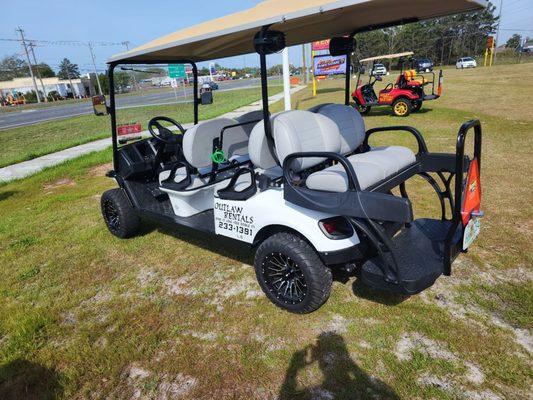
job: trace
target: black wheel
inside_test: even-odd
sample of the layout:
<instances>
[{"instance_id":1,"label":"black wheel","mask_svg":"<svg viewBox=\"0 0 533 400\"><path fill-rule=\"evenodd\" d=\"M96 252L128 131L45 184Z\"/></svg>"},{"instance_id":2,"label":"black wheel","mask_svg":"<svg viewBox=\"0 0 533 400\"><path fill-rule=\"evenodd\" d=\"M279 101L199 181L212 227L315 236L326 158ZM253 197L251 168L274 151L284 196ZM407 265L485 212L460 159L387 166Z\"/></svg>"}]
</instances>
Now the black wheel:
<instances>
[{"instance_id":1,"label":"black wheel","mask_svg":"<svg viewBox=\"0 0 533 400\"><path fill-rule=\"evenodd\" d=\"M277 306L293 313L309 313L317 309L324 304L329 297L332 283L332 275L330 270L325 266L315 250L304 240L297 235L286 232L282 232L274 235L265 240L258 248L255 256L254 265L257 278L262 289L269 299Z\"/></svg>"},{"instance_id":2,"label":"black wheel","mask_svg":"<svg viewBox=\"0 0 533 400\"><path fill-rule=\"evenodd\" d=\"M412 112L417 112L422 108L423 102L424 101L421 100L413 102L413 105Z\"/></svg>"},{"instance_id":3,"label":"black wheel","mask_svg":"<svg viewBox=\"0 0 533 400\"><path fill-rule=\"evenodd\" d=\"M396 116L405 117L409 115L412 109L412 105L410 100L407 99L402 97L395 100L392 105L393 112Z\"/></svg>"},{"instance_id":4,"label":"black wheel","mask_svg":"<svg viewBox=\"0 0 533 400\"><path fill-rule=\"evenodd\" d=\"M138 231L140 220L130 203L122 189L112 189L105 192L104 193L101 198L101 209L103 217L110 232L114 235L120 238L126 238L134 236Z\"/></svg>"}]
</instances>

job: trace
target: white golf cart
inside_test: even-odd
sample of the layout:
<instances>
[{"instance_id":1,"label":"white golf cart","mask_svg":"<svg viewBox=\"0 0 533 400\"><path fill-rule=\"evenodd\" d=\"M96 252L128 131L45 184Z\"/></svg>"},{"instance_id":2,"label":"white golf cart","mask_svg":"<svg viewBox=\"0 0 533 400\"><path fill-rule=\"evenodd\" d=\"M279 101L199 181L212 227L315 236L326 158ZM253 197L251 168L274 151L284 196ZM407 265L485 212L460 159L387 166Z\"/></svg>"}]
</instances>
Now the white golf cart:
<instances>
[{"instance_id":1,"label":"white golf cart","mask_svg":"<svg viewBox=\"0 0 533 400\"><path fill-rule=\"evenodd\" d=\"M352 270L368 286L403 294L416 294L431 286L440 275L450 275L453 261L459 253L466 250L479 231L481 126L477 119L464 123L458 131L455 154L431 153L418 130L407 126L365 129L364 120L350 103L350 70L346 75L345 104L323 104L308 111L296 110L269 115L266 55L281 51L286 46L331 38L330 53L352 55L356 33L424 19L481 9L487 2L478 0L415 0L408 7L395 0L310 0L302 1L268 0L248 10L173 33L110 59L108 72L110 87L114 87L114 71L117 66L164 63L190 63L194 77L194 125L186 131L180 124L165 117L155 117L148 125L153 137L120 145L117 136L115 94L111 90L109 106L95 98L96 108L104 106L102 114L110 113L112 127L114 170L108 174L117 181L119 188L104 192L101 201L103 217L111 233L122 238L134 236L143 217L169 224L184 226L249 245L255 250L255 271L261 288L274 304L291 312L309 313L323 305L330 293L333 268ZM210 90L198 97L198 76L196 62L249 53L254 50L260 55L263 110L242 116L237 120L222 117L198 123L198 107L213 102ZM405 184L409 178L423 176L436 191L442 211L441 219L414 219ZM369 142L378 132L402 131L413 135L418 145L417 152L398 146L372 147ZM465 138L472 128L475 134L473 159L464 156ZM165 121L177 126L173 129L163 126ZM393 195L394 188L399 188L400 195Z\"/></svg>"}]
</instances>

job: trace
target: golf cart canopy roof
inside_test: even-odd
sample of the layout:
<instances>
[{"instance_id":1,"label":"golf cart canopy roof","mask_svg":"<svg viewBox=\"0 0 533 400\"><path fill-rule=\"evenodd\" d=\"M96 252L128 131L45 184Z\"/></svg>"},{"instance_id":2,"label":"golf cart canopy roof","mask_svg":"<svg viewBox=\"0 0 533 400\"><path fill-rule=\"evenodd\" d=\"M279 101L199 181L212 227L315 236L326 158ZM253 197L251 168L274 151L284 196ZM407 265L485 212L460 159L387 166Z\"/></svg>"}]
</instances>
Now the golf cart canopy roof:
<instances>
[{"instance_id":1,"label":"golf cart canopy roof","mask_svg":"<svg viewBox=\"0 0 533 400\"><path fill-rule=\"evenodd\" d=\"M272 25L273 30L279 30L285 33L287 46L305 43L377 28L481 9L487 5L487 0L412 0L407 3L396 0L266 0L247 10L209 21L171 33L127 52L110 57L109 63L132 62L189 60L195 62L235 56L254 52L253 39L262 26Z\"/></svg>"},{"instance_id":2,"label":"golf cart canopy roof","mask_svg":"<svg viewBox=\"0 0 533 400\"><path fill-rule=\"evenodd\" d=\"M372 57L360 60L360 63L372 61L387 59L391 59L405 57L410 56L414 54L413 52L402 52L404 53L400 53L385 55Z\"/></svg>"}]
</instances>

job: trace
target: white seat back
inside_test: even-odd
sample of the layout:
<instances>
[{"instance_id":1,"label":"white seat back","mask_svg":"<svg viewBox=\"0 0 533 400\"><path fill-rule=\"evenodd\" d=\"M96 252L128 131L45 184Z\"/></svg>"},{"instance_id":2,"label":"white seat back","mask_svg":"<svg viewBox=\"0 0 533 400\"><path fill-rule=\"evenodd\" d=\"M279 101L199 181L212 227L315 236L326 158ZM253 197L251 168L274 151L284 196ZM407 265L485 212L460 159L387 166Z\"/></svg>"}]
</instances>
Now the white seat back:
<instances>
[{"instance_id":1,"label":"white seat back","mask_svg":"<svg viewBox=\"0 0 533 400\"><path fill-rule=\"evenodd\" d=\"M336 124L325 116L307 111L294 110L280 113L271 117L271 123L277 157L281 165L286 157L290 154L298 152L325 151L339 153L341 146L340 133ZM251 133L249 145L249 153L251 161L258 167L265 169L273 168L277 164L271 152L264 130L264 124L260 123L255 126ZM310 167L322 162L321 158L302 158L294 161L292 166L296 172Z\"/></svg>"},{"instance_id":2,"label":"white seat back","mask_svg":"<svg viewBox=\"0 0 533 400\"><path fill-rule=\"evenodd\" d=\"M192 127L186 131L183 140L183 151L185 158L193 167L198 168L209 166L212 162L211 157L213 150L213 139L219 137L223 128L231 125L238 124L236 120L228 118L219 118L202 122ZM224 132L223 141L223 150L227 158L237 155L246 155L248 148L248 135L241 125L237 127L229 128Z\"/></svg>"},{"instance_id":3,"label":"white seat back","mask_svg":"<svg viewBox=\"0 0 533 400\"><path fill-rule=\"evenodd\" d=\"M352 152L356 149L363 143L365 136L365 126L364 121L360 114L354 107L338 104L328 104L320 106L316 112L329 118L337 124L341 137L341 154L347 154Z\"/></svg>"},{"instance_id":4,"label":"white seat back","mask_svg":"<svg viewBox=\"0 0 533 400\"><path fill-rule=\"evenodd\" d=\"M236 118L237 122L240 123L246 123L248 124L242 126L244 127L243 128L248 135L249 136L250 135L252 130L257 123L247 123L247 122L256 121L260 120L260 122L262 122L263 116L263 111L261 110L256 110L244 114Z\"/></svg>"}]
</instances>

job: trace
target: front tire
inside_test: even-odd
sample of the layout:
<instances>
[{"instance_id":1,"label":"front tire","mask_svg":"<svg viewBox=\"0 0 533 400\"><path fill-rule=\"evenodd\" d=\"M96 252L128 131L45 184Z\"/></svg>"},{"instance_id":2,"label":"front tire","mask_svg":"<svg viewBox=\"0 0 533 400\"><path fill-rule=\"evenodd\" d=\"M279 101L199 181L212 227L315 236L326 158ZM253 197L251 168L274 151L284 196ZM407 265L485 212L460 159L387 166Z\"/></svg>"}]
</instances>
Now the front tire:
<instances>
[{"instance_id":1,"label":"front tire","mask_svg":"<svg viewBox=\"0 0 533 400\"><path fill-rule=\"evenodd\" d=\"M410 114L413 107L411 101L405 98L398 98L393 102L392 107L394 115L401 117L406 117Z\"/></svg>"},{"instance_id":2,"label":"front tire","mask_svg":"<svg viewBox=\"0 0 533 400\"><path fill-rule=\"evenodd\" d=\"M120 238L128 238L134 236L138 231L140 219L131 205L123 190L118 188L105 191L101 198L101 207L102 215L110 232L114 235Z\"/></svg>"},{"instance_id":3,"label":"front tire","mask_svg":"<svg viewBox=\"0 0 533 400\"><path fill-rule=\"evenodd\" d=\"M324 264L317 253L307 242L297 235L285 231L274 235L265 240L258 248L255 256L254 265L257 279L264 293L275 305L290 312L303 314L312 312L321 307L329 298L332 282L332 273Z\"/></svg>"},{"instance_id":4,"label":"front tire","mask_svg":"<svg viewBox=\"0 0 533 400\"><path fill-rule=\"evenodd\" d=\"M362 106L358 99L354 99L355 101L355 106L359 113L365 115L369 113L371 109L371 107L369 106Z\"/></svg>"}]
</instances>

